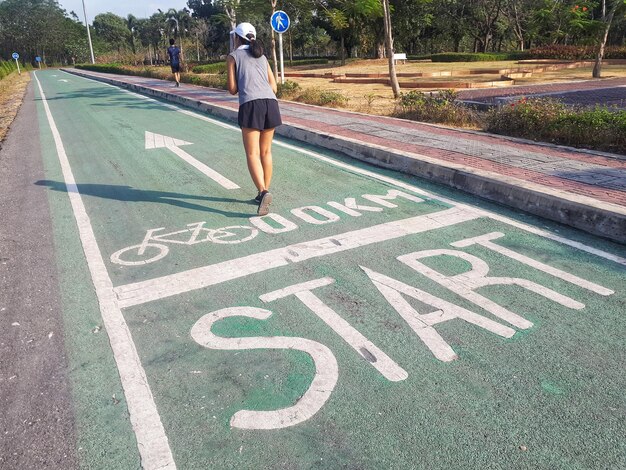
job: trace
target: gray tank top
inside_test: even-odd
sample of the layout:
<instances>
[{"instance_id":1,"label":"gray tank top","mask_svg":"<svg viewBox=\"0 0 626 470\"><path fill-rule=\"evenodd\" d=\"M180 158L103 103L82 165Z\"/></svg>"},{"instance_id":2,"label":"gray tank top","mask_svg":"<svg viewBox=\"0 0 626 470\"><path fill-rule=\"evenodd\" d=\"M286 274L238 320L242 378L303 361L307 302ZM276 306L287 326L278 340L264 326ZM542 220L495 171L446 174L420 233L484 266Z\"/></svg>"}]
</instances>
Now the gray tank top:
<instances>
[{"instance_id":1,"label":"gray tank top","mask_svg":"<svg viewBox=\"0 0 626 470\"><path fill-rule=\"evenodd\" d=\"M234 57L236 65L236 76L238 91L240 105L252 100L263 99L277 99L268 81L268 62L265 56L254 58L247 49L239 49L229 54Z\"/></svg>"}]
</instances>

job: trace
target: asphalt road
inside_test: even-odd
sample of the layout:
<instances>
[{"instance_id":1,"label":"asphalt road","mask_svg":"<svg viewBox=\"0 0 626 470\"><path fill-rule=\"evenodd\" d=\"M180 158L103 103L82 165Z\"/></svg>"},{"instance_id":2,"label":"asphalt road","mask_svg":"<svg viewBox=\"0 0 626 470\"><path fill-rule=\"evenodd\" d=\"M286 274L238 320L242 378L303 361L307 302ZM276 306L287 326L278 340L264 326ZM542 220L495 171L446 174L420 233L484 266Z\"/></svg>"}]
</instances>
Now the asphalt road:
<instances>
[{"instance_id":1,"label":"asphalt road","mask_svg":"<svg viewBox=\"0 0 626 470\"><path fill-rule=\"evenodd\" d=\"M50 209L47 196L32 182L44 178L34 91L31 85L9 135L0 149L0 180L2 184L0 195L0 321L0 404L0 467L8 469L29 468L73 468L77 466L75 443L74 416L68 378L69 371L64 342L64 330Z\"/></svg>"},{"instance_id":2,"label":"asphalt road","mask_svg":"<svg viewBox=\"0 0 626 470\"><path fill-rule=\"evenodd\" d=\"M0 157L3 185L1 204L2 314L2 468L398 468L622 468L626 454L625 343L626 321L626 247L492 205L407 176L370 167L328 151L282 140L276 140L273 215L258 219L238 129L224 122L60 71L38 72Z\"/></svg>"}]
</instances>

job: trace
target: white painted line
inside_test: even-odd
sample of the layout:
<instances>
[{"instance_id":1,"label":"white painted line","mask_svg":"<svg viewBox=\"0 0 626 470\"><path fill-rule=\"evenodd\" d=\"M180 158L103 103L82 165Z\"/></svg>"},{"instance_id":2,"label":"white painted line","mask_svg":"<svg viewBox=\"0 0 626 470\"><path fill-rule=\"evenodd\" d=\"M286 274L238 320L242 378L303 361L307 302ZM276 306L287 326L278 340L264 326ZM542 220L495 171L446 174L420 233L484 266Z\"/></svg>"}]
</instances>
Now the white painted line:
<instances>
[{"instance_id":1,"label":"white painted line","mask_svg":"<svg viewBox=\"0 0 626 470\"><path fill-rule=\"evenodd\" d=\"M317 413L323 406L330 396L338 379L338 365L335 357L329 348L318 342L300 337L262 337L226 338L215 335L211 331L213 324L225 318L241 316L263 320L267 319L272 315L272 311L251 307L234 307L216 311L205 315L196 322L191 330L191 335L196 342L207 348L224 350L279 349L298 350L309 354L314 361L316 372L312 382L308 389L296 402L293 406L277 410L265 411L240 410L233 415L230 422L232 427L247 429L277 429L292 426L307 420Z\"/></svg>"},{"instance_id":2,"label":"white painted line","mask_svg":"<svg viewBox=\"0 0 626 470\"><path fill-rule=\"evenodd\" d=\"M416 193L428 198L458 207L469 208L485 216L523 230L611 261L626 267L626 258L621 257L566 238L552 233L489 211L472 207L466 204L462 204L448 198L438 196L401 181L339 161L312 151L308 150L283 142L277 137L273 144L286 148L358 174L370 177ZM140 99L157 103L167 108L172 109L184 114L236 132L241 132L238 127L215 120L199 113L183 109L178 106L167 104L152 98L94 79L81 76L81 78L98 83L135 96Z\"/></svg>"},{"instance_id":3,"label":"white painted line","mask_svg":"<svg viewBox=\"0 0 626 470\"><path fill-rule=\"evenodd\" d=\"M406 236L446 227L479 218L479 214L472 210L452 208L438 212L395 221L306 242L298 243L281 248L259 253L145 281L121 286L114 288L119 300L119 305L124 308L207 287L286 265L300 262Z\"/></svg>"},{"instance_id":4,"label":"white painted line","mask_svg":"<svg viewBox=\"0 0 626 470\"><path fill-rule=\"evenodd\" d=\"M173 147L179 147L189 145L193 145L192 143L183 140L177 139L171 137L153 133L145 130L145 148L148 149L162 148Z\"/></svg>"},{"instance_id":5,"label":"white painted line","mask_svg":"<svg viewBox=\"0 0 626 470\"><path fill-rule=\"evenodd\" d=\"M145 149L152 149L167 148L183 160L226 189L240 189L238 185L193 157L178 147L186 145L192 145L192 143L166 136L145 131Z\"/></svg>"},{"instance_id":6,"label":"white painted line","mask_svg":"<svg viewBox=\"0 0 626 470\"><path fill-rule=\"evenodd\" d=\"M363 270L385 298L431 351L436 358L444 362L449 362L459 358L451 347L432 326L434 325L457 318L478 326L503 337L510 338L514 336L515 330L437 297L419 289L383 275L365 267L361 266ZM421 314L408 302L403 298L401 294L408 296L434 307L439 310L426 314Z\"/></svg>"},{"instance_id":7,"label":"white painted line","mask_svg":"<svg viewBox=\"0 0 626 470\"><path fill-rule=\"evenodd\" d=\"M127 324L117 303L112 284L94 234L90 221L80 194L60 135L36 72L33 72L52 133L70 201L78 227L80 238L99 302L103 321L107 332L116 362L127 402L131 422L136 436L143 469L172 469L176 468L166 435L144 371Z\"/></svg>"},{"instance_id":8,"label":"white painted line","mask_svg":"<svg viewBox=\"0 0 626 470\"><path fill-rule=\"evenodd\" d=\"M493 232L482 236L474 237L451 243L452 246L461 248L471 246L477 244L546 273L578 286L599 294L605 296L612 295L614 291L566 272L540 262L502 246L493 243L493 240L506 236L502 233L498 232Z\"/></svg>"},{"instance_id":9,"label":"white painted line","mask_svg":"<svg viewBox=\"0 0 626 470\"><path fill-rule=\"evenodd\" d=\"M571 309L582 310L585 305L571 298L529 280L521 278L503 277L488 277L489 265L483 260L466 252L444 249L420 251L399 256L397 259L411 268L493 314L515 326L523 329L530 328L534 324L475 291L485 286L504 285L515 285L535 293ZM471 265L471 269L461 274L447 276L419 261L425 258L438 257L440 256L452 256L463 260Z\"/></svg>"},{"instance_id":10,"label":"white painted line","mask_svg":"<svg viewBox=\"0 0 626 470\"><path fill-rule=\"evenodd\" d=\"M327 277L294 285L260 296L263 303L294 295L342 338L364 359L382 374L387 380L396 382L404 380L408 377L408 373L373 343L357 330L314 294L312 290L334 283L334 279Z\"/></svg>"}]
</instances>

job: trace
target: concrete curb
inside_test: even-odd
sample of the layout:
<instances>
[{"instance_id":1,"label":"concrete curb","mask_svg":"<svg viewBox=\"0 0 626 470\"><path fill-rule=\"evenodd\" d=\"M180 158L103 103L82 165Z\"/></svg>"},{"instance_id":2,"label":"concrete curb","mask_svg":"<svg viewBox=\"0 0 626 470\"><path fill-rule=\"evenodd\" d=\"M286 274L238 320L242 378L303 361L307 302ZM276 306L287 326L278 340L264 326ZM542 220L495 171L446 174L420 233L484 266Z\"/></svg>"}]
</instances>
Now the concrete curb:
<instances>
[{"instance_id":1,"label":"concrete curb","mask_svg":"<svg viewBox=\"0 0 626 470\"><path fill-rule=\"evenodd\" d=\"M353 158L386 168L409 174L464 191L473 195L517 209L622 243L626 243L626 208L587 197L553 189L502 175L448 162L443 162L425 156L361 142L341 136L321 133L289 123L287 118L285 124L277 129L277 134L289 138L343 153ZM96 76L75 70L64 71L125 88L138 93L162 99L234 122L237 122L237 110L231 108L180 96L153 88L123 82L114 78Z\"/></svg>"}]
</instances>

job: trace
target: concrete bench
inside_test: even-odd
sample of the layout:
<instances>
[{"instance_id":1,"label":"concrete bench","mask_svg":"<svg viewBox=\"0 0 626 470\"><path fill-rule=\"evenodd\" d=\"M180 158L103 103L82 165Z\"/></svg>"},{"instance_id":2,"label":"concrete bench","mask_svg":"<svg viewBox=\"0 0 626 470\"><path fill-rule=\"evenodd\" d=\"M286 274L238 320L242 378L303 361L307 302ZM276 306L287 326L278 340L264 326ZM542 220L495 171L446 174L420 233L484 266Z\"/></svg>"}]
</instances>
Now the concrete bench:
<instances>
[{"instance_id":1,"label":"concrete bench","mask_svg":"<svg viewBox=\"0 0 626 470\"><path fill-rule=\"evenodd\" d=\"M393 56L393 60L396 65L398 62L399 61L403 61L401 62L406 63L407 57L406 53L394 53Z\"/></svg>"}]
</instances>

